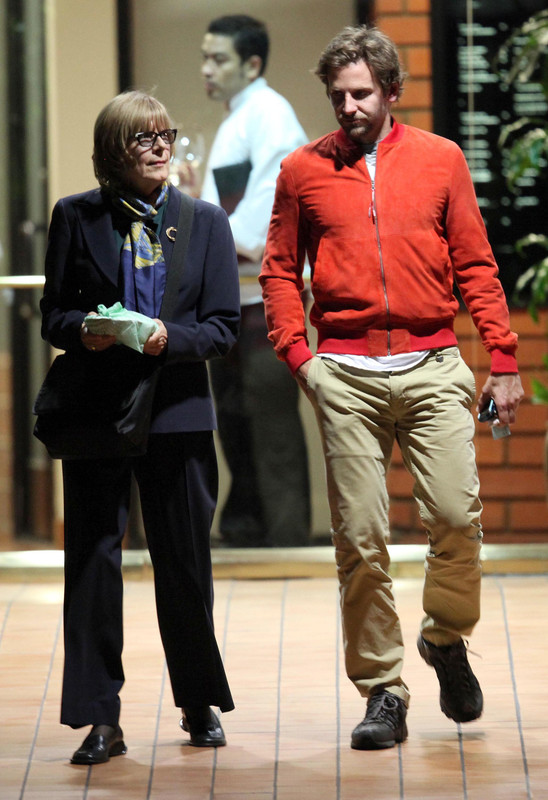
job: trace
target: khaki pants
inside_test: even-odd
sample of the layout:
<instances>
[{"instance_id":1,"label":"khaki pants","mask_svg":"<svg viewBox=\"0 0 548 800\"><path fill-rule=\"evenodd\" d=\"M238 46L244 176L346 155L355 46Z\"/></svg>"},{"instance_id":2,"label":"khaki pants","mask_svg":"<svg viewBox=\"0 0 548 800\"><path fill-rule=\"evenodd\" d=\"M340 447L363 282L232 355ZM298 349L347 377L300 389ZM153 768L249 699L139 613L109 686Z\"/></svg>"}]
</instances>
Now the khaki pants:
<instances>
[{"instance_id":1,"label":"khaki pants","mask_svg":"<svg viewBox=\"0 0 548 800\"><path fill-rule=\"evenodd\" d=\"M386 477L395 438L400 446L404 462L414 480L414 493L430 545L426 558L421 631L434 645L447 645L470 633L479 618L481 570L479 561L481 542L479 487L473 442L474 424L470 410L475 394L474 377L455 347L434 351L416 367L403 372L381 373L359 370L317 357L313 360L308 377L308 392L315 409L323 441L332 524L340 588L346 667L348 675L364 698L385 687L408 703L410 696L401 676L403 657L403 640L392 591L387 546L389 535Z\"/></svg>"}]
</instances>

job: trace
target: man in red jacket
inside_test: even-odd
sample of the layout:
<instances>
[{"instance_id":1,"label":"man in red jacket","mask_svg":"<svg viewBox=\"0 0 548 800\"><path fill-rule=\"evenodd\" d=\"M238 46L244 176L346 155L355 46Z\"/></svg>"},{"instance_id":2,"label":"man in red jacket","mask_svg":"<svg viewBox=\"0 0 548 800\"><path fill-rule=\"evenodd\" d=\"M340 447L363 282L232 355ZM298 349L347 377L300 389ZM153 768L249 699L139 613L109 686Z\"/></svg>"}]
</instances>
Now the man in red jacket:
<instances>
[{"instance_id":1,"label":"man in red jacket","mask_svg":"<svg viewBox=\"0 0 548 800\"><path fill-rule=\"evenodd\" d=\"M270 339L315 408L323 442L340 590L347 675L368 702L365 718L352 732L353 749L385 749L405 740L409 691L402 678L403 642L389 575L387 471L395 439L414 481L414 492L428 537L422 620L418 646L422 658L437 671L442 712L459 723L479 718L483 705L482 691L470 667L463 638L470 635L480 615L481 506L473 440L474 423L471 411L475 395L474 375L460 357L453 325L459 304L452 291L455 282L491 358L491 373L478 397L478 410L495 400L501 425L512 424L523 393L515 359L517 336L510 330L508 309L465 160L456 143L395 121L390 110L401 94L404 77L394 43L376 28L345 28L322 53L316 73L326 86L340 129L296 150L282 162L261 276ZM318 331L317 356L309 349L301 297L305 256L310 261L313 304L309 318Z\"/></svg>"}]
</instances>

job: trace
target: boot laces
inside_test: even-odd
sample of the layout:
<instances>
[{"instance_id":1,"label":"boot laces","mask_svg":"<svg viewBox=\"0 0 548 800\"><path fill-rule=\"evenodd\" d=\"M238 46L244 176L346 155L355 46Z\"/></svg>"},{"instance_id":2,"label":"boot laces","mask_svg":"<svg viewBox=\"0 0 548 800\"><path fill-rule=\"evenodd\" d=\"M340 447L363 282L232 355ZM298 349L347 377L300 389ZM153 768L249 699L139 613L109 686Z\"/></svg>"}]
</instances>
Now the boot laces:
<instances>
[{"instance_id":1,"label":"boot laces","mask_svg":"<svg viewBox=\"0 0 548 800\"><path fill-rule=\"evenodd\" d=\"M442 668L449 686L461 689L464 687L471 690L474 688L474 680L472 671L468 661L466 648L463 642L459 642L449 648L444 657L439 664Z\"/></svg>"},{"instance_id":2,"label":"boot laces","mask_svg":"<svg viewBox=\"0 0 548 800\"><path fill-rule=\"evenodd\" d=\"M366 721L380 721L385 722L394 728L398 727L400 723L399 703L397 698L389 693L385 692L381 692L374 695L369 699L366 714Z\"/></svg>"}]
</instances>

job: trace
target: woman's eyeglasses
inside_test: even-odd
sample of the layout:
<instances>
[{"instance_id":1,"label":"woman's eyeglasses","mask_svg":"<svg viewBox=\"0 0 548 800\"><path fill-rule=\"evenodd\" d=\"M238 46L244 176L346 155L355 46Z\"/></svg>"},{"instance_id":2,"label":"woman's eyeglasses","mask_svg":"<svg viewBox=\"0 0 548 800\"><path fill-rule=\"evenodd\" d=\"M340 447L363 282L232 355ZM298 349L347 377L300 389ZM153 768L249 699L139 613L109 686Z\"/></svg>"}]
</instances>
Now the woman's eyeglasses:
<instances>
[{"instance_id":1,"label":"woman's eyeglasses","mask_svg":"<svg viewBox=\"0 0 548 800\"><path fill-rule=\"evenodd\" d=\"M154 146L158 137L162 139L162 141L169 145L173 144L177 135L177 129L166 129L159 132L149 131L136 133L133 138L137 141L140 146L145 149L149 149Z\"/></svg>"}]
</instances>

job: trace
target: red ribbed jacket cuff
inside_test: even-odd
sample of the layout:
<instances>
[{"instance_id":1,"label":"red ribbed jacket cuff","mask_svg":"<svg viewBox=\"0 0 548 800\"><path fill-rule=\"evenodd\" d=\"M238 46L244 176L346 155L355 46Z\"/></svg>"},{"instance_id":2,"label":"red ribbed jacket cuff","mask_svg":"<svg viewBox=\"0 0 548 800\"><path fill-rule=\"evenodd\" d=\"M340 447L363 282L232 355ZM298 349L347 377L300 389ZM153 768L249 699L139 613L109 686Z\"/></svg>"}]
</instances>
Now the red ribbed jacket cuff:
<instances>
[{"instance_id":1,"label":"red ribbed jacket cuff","mask_svg":"<svg viewBox=\"0 0 548 800\"><path fill-rule=\"evenodd\" d=\"M491 373L515 373L519 372L516 358L513 354L509 354L497 349L491 351Z\"/></svg>"},{"instance_id":2,"label":"red ribbed jacket cuff","mask_svg":"<svg viewBox=\"0 0 548 800\"><path fill-rule=\"evenodd\" d=\"M312 358L313 354L310 350L306 341L303 339L298 342L288 350L285 356L285 361L293 375L301 365Z\"/></svg>"}]
</instances>

